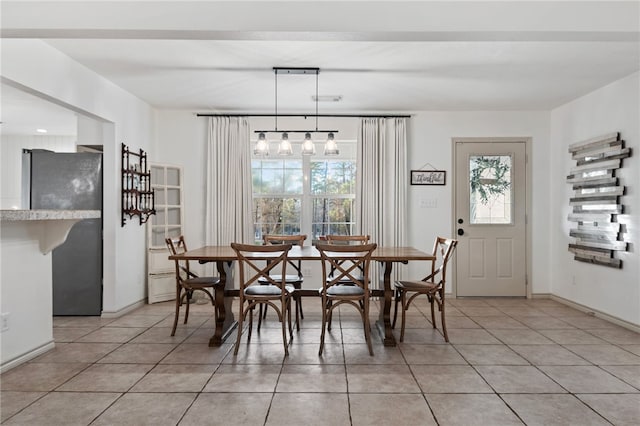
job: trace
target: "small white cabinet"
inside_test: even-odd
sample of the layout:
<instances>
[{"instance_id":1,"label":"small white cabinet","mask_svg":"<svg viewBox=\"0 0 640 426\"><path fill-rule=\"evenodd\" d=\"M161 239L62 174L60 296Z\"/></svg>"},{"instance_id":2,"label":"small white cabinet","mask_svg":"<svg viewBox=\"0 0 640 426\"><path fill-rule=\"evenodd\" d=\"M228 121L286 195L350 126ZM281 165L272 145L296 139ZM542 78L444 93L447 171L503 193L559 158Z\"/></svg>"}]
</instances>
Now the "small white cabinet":
<instances>
[{"instance_id":1,"label":"small white cabinet","mask_svg":"<svg viewBox=\"0 0 640 426\"><path fill-rule=\"evenodd\" d=\"M160 164L150 164L151 187L154 192L156 213L147 224L147 239L148 255L147 270L148 304L175 299L175 263L168 260L169 253L165 243L165 238L176 238L183 234L183 217L182 168L174 165Z\"/></svg>"}]
</instances>

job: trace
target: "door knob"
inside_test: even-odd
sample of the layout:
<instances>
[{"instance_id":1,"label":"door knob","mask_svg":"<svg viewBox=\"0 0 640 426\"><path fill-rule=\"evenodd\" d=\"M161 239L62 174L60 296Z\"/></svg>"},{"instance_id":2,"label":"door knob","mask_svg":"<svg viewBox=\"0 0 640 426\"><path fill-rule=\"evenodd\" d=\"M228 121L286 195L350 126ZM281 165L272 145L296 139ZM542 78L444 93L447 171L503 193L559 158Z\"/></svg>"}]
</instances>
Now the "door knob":
<instances>
[{"instance_id":1,"label":"door knob","mask_svg":"<svg viewBox=\"0 0 640 426\"><path fill-rule=\"evenodd\" d=\"M461 228L460 227L457 231L457 233L460 237L461 236L464 234L464 230Z\"/></svg>"}]
</instances>

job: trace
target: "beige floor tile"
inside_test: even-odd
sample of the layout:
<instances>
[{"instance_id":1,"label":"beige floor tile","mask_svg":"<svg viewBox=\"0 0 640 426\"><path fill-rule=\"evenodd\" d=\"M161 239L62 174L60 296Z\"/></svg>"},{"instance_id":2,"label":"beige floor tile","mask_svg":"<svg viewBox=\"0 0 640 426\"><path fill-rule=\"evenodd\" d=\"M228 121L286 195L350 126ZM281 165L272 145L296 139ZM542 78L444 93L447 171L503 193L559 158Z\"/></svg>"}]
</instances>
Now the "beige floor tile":
<instances>
[{"instance_id":1,"label":"beige floor tile","mask_svg":"<svg viewBox=\"0 0 640 426\"><path fill-rule=\"evenodd\" d=\"M508 394L501 396L505 401L518 415L527 425L607 425L608 423L600 416L585 405L574 396L566 394L540 394L536 395L526 394Z\"/></svg>"},{"instance_id":2,"label":"beige floor tile","mask_svg":"<svg viewBox=\"0 0 640 426\"><path fill-rule=\"evenodd\" d=\"M177 346L176 344L144 343L126 343L107 355L98 361L101 363L130 363L153 364L157 363L161 360Z\"/></svg>"},{"instance_id":3,"label":"beige floor tile","mask_svg":"<svg viewBox=\"0 0 640 426\"><path fill-rule=\"evenodd\" d=\"M281 372L282 366L278 365L221 365L214 373L205 387L203 392L274 392Z\"/></svg>"},{"instance_id":4,"label":"beige floor tile","mask_svg":"<svg viewBox=\"0 0 640 426\"><path fill-rule=\"evenodd\" d=\"M407 364L402 354L402 353L398 347L386 347L382 345L378 345L374 347L374 356L369 355L367 344L343 344L344 352L347 364Z\"/></svg>"},{"instance_id":5,"label":"beige floor tile","mask_svg":"<svg viewBox=\"0 0 640 426\"><path fill-rule=\"evenodd\" d=\"M459 299L447 299L449 304L460 308L463 307L490 307L486 300L478 299L471 299L461 298Z\"/></svg>"},{"instance_id":6,"label":"beige floor tile","mask_svg":"<svg viewBox=\"0 0 640 426\"><path fill-rule=\"evenodd\" d=\"M345 393L347 389L345 365L284 365L277 384L276 392L298 392L302 393L323 392Z\"/></svg>"},{"instance_id":7,"label":"beige floor tile","mask_svg":"<svg viewBox=\"0 0 640 426\"><path fill-rule=\"evenodd\" d=\"M473 365L529 365L529 362L517 354L506 345L454 345L466 361Z\"/></svg>"},{"instance_id":8,"label":"beige floor tile","mask_svg":"<svg viewBox=\"0 0 640 426\"><path fill-rule=\"evenodd\" d=\"M565 393L566 391L535 367L529 366L477 366L477 370L497 393Z\"/></svg>"},{"instance_id":9,"label":"beige floor tile","mask_svg":"<svg viewBox=\"0 0 640 426\"><path fill-rule=\"evenodd\" d=\"M477 373L473 367L464 365L413 365L411 369L423 393L493 393L493 391L487 384L483 378Z\"/></svg>"},{"instance_id":10,"label":"beige floor tile","mask_svg":"<svg viewBox=\"0 0 640 426\"><path fill-rule=\"evenodd\" d=\"M465 306L463 307L457 307L461 312L470 317L489 316L489 317L494 316L499 316L503 313L501 311L493 307L487 306L481 306L477 307L473 306Z\"/></svg>"},{"instance_id":11,"label":"beige floor tile","mask_svg":"<svg viewBox=\"0 0 640 426\"><path fill-rule=\"evenodd\" d=\"M575 327L581 329L585 329L618 328L619 326L605 320L591 316L587 316L583 317L582 316L578 317L566 317L562 320L570 324Z\"/></svg>"},{"instance_id":12,"label":"beige floor tile","mask_svg":"<svg viewBox=\"0 0 640 426\"><path fill-rule=\"evenodd\" d=\"M137 315L133 312L132 314L121 317L106 325L106 327L150 327L158 323L167 317L167 315Z\"/></svg>"},{"instance_id":13,"label":"beige floor tile","mask_svg":"<svg viewBox=\"0 0 640 426\"><path fill-rule=\"evenodd\" d=\"M165 392L169 391L174 392L200 392L211 377L217 366L202 364L160 364L155 367L145 376L139 381L135 385L130 392Z\"/></svg>"},{"instance_id":14,"label":"beige floor tile","mask_svg":"<svg viewBox=\"0 0 640 426\"><path fill-rule=\"evenodd\" d=\"M412 393L421 392L408 366L402 365L347 365L347 379L349 392L362 393Z\"/></svg>"},{"instance_id":15,"label":"beige floor tile","mask_svg":"<svg viewBox=\"0 0 640 426\"><path fill-rule=\"evenodd\" d=\"M481 326L486 329L523 329L528 327L516 320L505 315L499 315L497 316L469 316L472 320Z\"/></svg>"},{"instance_id":16,"label":"beige floor tile","mask_svg":"<svg viewBox=\"0 0 640 426\"><path fill-rule=\"evenodd\" d=\"M273 394L271 393L201 393L186 413L180 423L180 426L200 426L204 425L219 426L234 426L263 425L265 421L269 409ZM223 416L218 413L225 413Z\"/></svg>"},{"instance_id":17,"label":"beige floor tile","mask_svg":"<svg viewBox=\"0 0 640 426\"><path fill-rule=\"evenodd\" d=\"M422 426L437 425L427 403L423 395L417 394L350 394L349 399L350 409L353 426L383 425Z\"/></svg>"},{"instance_id":18,"label":"beige floor tile","mask_svg":"<svg viewBox=\"0 0 640 426\"><path fill-rule=\"evenodd\" d=\"M325 343L322 356L318 356L319 344L305 344L291 345L289 348L289 356L284 358L284 364L313 364L317 365L332 364L344 364L344 360L343 345L334 343Z\"/></svg>"},{"instance_id":19,"label":"beige floor tile","mask_svg":"<svg viewBox=\"0 0 640 426\"><path fill-rule=\"evenodd\" d=\"M611 366L605 365L600 365L600 369L601 368L627 383L633 386L638 389L640 389L640 366L636 365L615 365Z\"/></svg>"},{"instance_id":20,"label":"beige floor tile","mask_svg":"<svg viewBox=\"0 0 640 426\"><path fill-rule=\"evenodd\" d=\"M120 344L114 343L72 343L57 343L55 348L32 360L33 363L91 363L97 361L120 346Z\"/></svg>"},{"instance_id":21,"label":"beige floor tile","mask_svg":"<svg viewBox=\"0 0 640 426\"><path fill-rule=\"evenodd\" d=\"M233 354L233 345L222 362L226 364L275 364L280 365L284 362L285 356L284 348L282 344L250 343L249 344L241 343L237 356Z\"/></svg>"},{"instance_id":22,"label":"beige floor tile","mask_svg":"<svg viewBox=\"0 0 640 426\"><path fill-rule=\"evenodd\" d=\"M582 312L564 305L549 307L540 307L539 309L546 314L551 316L560 318L569 317L587 317L588 315Z\"/></svg>"},{"instance_id":23,"label":"beige floor tile","mask_svg":"<svg viewBox=\"0 0 640 426\"><path fill-rule=\"evenodd\" d=\"M178 328L176 332L176 336L181 331L189 334L187 338L182 342L185 343L202 344L207 345L214 333L214 329L204 328L193 329L189 328ZM233 340L230 336L227 340L228 343L235 342L235 333L233 333Z\"/></svg>"},{"instance_id":24,"label":"beige floor tile","mask_svg":"<svg viewBox=\"0 0 640 426\"><path fill-rule=\"evenodd\" d=\"M62 391L89 392L126 392L150 370L154 367L149 364L94 364L71 379L55 390Z\"/></svg>"},{"instance_id":25,"label":"beige floor tile","mask_svg":"<svg viewBox=\"0 0 640 426\"><path fill-rule=\"evenodd\" d=\"M622 345L640 345L640 334L620 327L614 327L616 328L592 329L587 329L585 331L602 339L610 343Z\"/></svg>"},{"instance_id":26,"label":"beige floor tile","mask_svg":"<svg viewBox=\"0 0 640 426\"><path fill-rule=\"evenodd\" d=\"M113 318L102 318L97 316L93 316L89 317L83 316L75 317L77 316L53 316L53 327L89 327L97 329L110 323L116 320Z\"/></svg>"},{"instance_id":27,"label":"beige floor tile","mask_svg":"<svg viewBox=\"0 0 640 426\"><path fill-rule=\"evenodd\" d=\"M406 329L403 343L428 344L445 344L446 342L440 328L434 330L431 326L427 328L419 329ZM399 325L397 325L394 334L397 342L399 342L400 332ZM484 331L482 330L470 330L473 331ZM449 336L451 336L451 331L449 330ZM467 331L466 329L461 331Z\"/></svg>"},{"instance_id":28,"label":"beige floor tile","mask_svg":"<svg viewBox=\"0 0 640 426\"><path fill-rule=\"evenodd\" d=\"M453 329L467 329L465 328L477 329L481 328L481 326L468 317L464 316L447 316L446 320L447 330L450 331ZM440 324L438 321L438 325Z\"/></svg>"},{"instance_id":29,"label":"beige floor tile","mask_svg":"<svg viewBox=\"0 0 640 426\"><path fill-rule=\"evenodd\" d=\"M80 342L109 343L125 343L147 330L145 328L137 327L133 328L115 327L103 327L84 336L77 341Z\"/></svg>"},{"instance_id":30,"label":"beige floor tile","mask_svg":"<svg viewBox=\"0 0 640 426\"><path fill-rule=\"evenodd\" d=\"M175 349L162 359L161 363L166 364L219 364L224 358L231 348L231 345L227 344L217 347L210 347L205 344L194 344L184 343L177 346Z\"/></svg>"},{"instance_id":31,"label":"beige floor tile","mask_svg":"<svg viewBox=\"0 0 640 426\"><path fill-rule=\"evenodd\" d=\"M154 426L167 425L176 425L193 401L197 394L193 393L127 393L122 396L92 423L92 426L133 425L139 426L146 425Z\"/></svg>"},{"instance_id":32,"label":"beige floor tile","mask_svg":"<svg viewBox=\"0 0 640 426\"><path fill-rule=\"evenodd\" d=\"M130 341L130 343L171 343L176 344L183 343L187 337L188 337L197 329L193 328L178 328L174 336L171 336L171 328L165 327L153 327L142 333ZM209 339L213 333L209 332ZM208 343L208 337L204 344Z\"/></svg>"},{"instance_id":33,"label":"beige floor tile","mask_svg":"<svg viewBox=\"0 0 640 426\"><path fill-rule=\"evenodd\" d=\"M638 425L640 418L640 394L618 394L614 395L608 394L580 394L576 396L612 423L612 424L622 426L633 426Z\"/></svg>"},{"instance_id":34,"label":"beige floor tile","mask_svg":"<svg viewBox=\"0 0 640 426\"><path fill-rule=\"evenodd\" d=\"M540 310L535 308L525 306L515 307L505 306L507 307L498 307L499 311L503 313L518 319L529 318L544 317L547 315Z\"/></svg>"},{"instance_id":35,"label":"beige floor tile","mask_svg":"<svg viewBox=\"0 0 640 426\"><path fill-rule=\"evenodd\" d=\"M517 317L517 320L523 324L535 330L541 330L564 329L573 329L576 327L570 325L567 321L556 318L545 316L535 317Z\"/></svg>"},{"instance_id":36,"label":"beige floor tile","mask_svg":"<svg viewBox=\"0 0 640 426\"><path fill-rule=\"evenodd\" d=\"M459 344L499 344L502 343L498 340L487 331L483 329L448 329L448 332L450 343ZM509 330L501 330L504 331L511 331ZM519 329L518 332L522 332Z\"/></svg>"},{"instance_id":37,"label":"beige floor tile","mask_svg":"<svg viewBox=\"0 0 640 426\"><path fill-rule=\"evenodd\" d=\"M554 380L570 392L575 393L629 393L638 392L637 390L618 379L609 373L595 366L543 366L538 367Z\"/></svg>"},{"instance_id":38,"label":"beige floor tile","mask_svg":"<svg viewBox=\"0 0 640 426\"><path fill-rule=\"evenodd\" d=\"M424 364L462 364L466 365L467 363L454 347L450 345L434 345L410 344L402 343L399 347L407 363L411 365Z\"/></svg>"},{"instance_id":39,"label":"beige floor tile","mask_svg":"<svg viewBox=\"0 0 640 426\"><path fill-rule=\"evenodd\" d=\"M78 425L84 426L89 424L102 412L121 395L117 393L57 392L52 392L40 399L7 421L5 425Z\"/></svg>"},{"instance_id":40,"label":"beige floor tile","mask_svg":"<svg viewBox=\"0 0 640 426\"><path fill-rule=\"evenodd\" d=\"M552 344L552 341L536 331L528 329L493 329L488 331L501 342L509 345L514 344Z\"/></svg>"},{"instance_id":41,"label":"beige floor tile","mask_svg":"<svg viewBox=\"0 0 640 426\"><path fill-rule=\"evenodd\" d=\"M573 353L561 346L556 344L550 345L510 345L511 348L520 355L534 365L591 365L591 363Z\"/></svg>"},{"instance_id":42,"label":"beige floor tile","mask_svg":"<svg viewBox=\"0 0 640 426\"><path fill-rule=\"evenodd\" d=\"M440 425L489 425L493 426L512 425L521 425L522 423L502 400L496 394L427 394L426 397L436 419Z\"/></svg>"},{"instance_id":43,"label":"beige floor tile","mask_svg":"<svg viewBox=\"0 0 640 426\"><path fill-rule=\"evenodd\" d=\"M601 344L606 344L607 342L582 330L574 329L572 330L566 329L564 330L538 330L538 332L552 340L556 343L564 345L569 345L573 344L578 345Z\"/></svg>"},{"instance_id":44,"label":"beige floor tile","mask_svg":"<svg viewBox=\"0 0 640 426\"><path fill-rule=\"evenodd\" d=\"M46 394L45 392L29 392L7 391L2 391L0 394L0 422L4 422L9 418L14 415Z\"/></svg>"},{"instance_id":45,"label":"beige floor tile","mask_svg":"<svg viewBox=\"0 0 640 426\"><path fill-rule=\"evenodd\" d=\"M616 346L608 344L602 345L563 345L569 350L597 365L640 365L640 356L635 355Z\"/></svg>"},{"instance_id":46,"label":"beige floor tile","mask_svg":"<svg viewBox=\"0 0 640 426\"><path fill-rule=\"evenodd\" d=\"M184 324L184 308L182 308L178 320L177 329L190 328L198 328L203 326L207 321L212 320L213 312L211 315L200 315L194 314L190 312L187 324ZM172 328L174 322L175 314L171 314L160 321L154 324L153 327L166 328ZM210 327L213 330L213 321L212 321Z\"/></svg>"},{"instance_id":47,"label":"beige floor tile","mask_svg":"<svg viewBox=\"0 0 640 426\"><path fill-rule=\"evenodd\" d=\"M361 343L366 344L366 341L364 329L361 325L361 327L355 328L342 329L342 338L344 344L354 344ZM373 346L381 343L380 335L375 328L376 327L372 324L370 331L370 335Z\"/></svg>"},{"instance_id":48,"label":"beige floor tile","mask_svg":"<svg viewBox=\"0 0 640 426\"><path fill-rule=\"evenodd\" d=\"M632 345L624 344L623 344L618 346L622 347L621 348L636 355L640 356L640 344L635 344L637 345L631 344Z\"/></svg>"},{"instance_id":49,"label":"beige floor tile","mask_svg":"<svg viewBox=\"0 0 640 426\"><path fill-rule=\"evenodd\" d=\"M295 394L281 393L275 393L265 425L269 426L273 425L284 426L298 426L302 424L306 426L345 425L350 424L349 413L348 398L347 394L331 393L299 393Z\"/></svg>"},{"instance_id":50,"label":"beige floor tile","mask_svg":"<svg viewBox=\"0 0 640 426\"><path fill-rule=\"evenodd\" d=\"M56 343L73 342L82 337L90 333L95 330L95 328L87 327L53 327L53 338Z\"/></svg>"},{"instance_id":51,"label":"beige floor tile","mask_svg":"<svg viewBox=\"0 0 640 426\"><path fill-rule=\"evenodd\" d=\"M65 382L89 366L87 363L25 363L3 374L0 379L0 386L3 391L7 390L14 391L51 391Z\"/></svg>"}]
</instances>

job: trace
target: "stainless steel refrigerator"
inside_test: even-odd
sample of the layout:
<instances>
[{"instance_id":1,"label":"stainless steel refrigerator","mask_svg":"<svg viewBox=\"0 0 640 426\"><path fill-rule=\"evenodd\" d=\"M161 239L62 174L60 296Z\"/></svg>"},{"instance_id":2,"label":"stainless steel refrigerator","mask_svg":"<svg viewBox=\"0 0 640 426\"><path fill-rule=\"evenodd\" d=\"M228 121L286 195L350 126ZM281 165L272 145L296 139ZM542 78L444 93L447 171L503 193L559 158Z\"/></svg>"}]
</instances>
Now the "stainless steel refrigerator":
<instances>
[{"instance_id":1,"label":"stainless steel refrigerator","mask_svg":"<svg viewBox=\"0 0 640 426\"><path fill-rule=\"evenodd\" d=\"M102 153L58 153L36 149L23 151L23 206L33 209L102 210L103 179L102 174ZM53 315L83 315L88 316L101 315L102 307L103 246L102 237L102 214L101 218L82 220L72 227L65 242L53 250L52 256L53 268Z\"/></svg>"}]
</instances>

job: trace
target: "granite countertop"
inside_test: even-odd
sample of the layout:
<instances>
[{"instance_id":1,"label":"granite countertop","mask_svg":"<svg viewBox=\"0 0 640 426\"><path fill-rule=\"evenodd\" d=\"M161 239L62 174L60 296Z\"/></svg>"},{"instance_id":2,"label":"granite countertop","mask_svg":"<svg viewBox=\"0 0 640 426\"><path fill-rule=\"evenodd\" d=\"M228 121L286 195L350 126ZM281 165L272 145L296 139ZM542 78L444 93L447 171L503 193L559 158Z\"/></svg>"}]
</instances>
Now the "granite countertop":
<instances>
[{"instance_id":1,"label":"granite countertop","mask_svg":"<svg viewBox=\"0 0 640 426\"><path fill-rule=\"evenodd\" d=\"M102 216L100 210L0 210L0 221L30 221L53 220L76 220L98 218Z\"/></svg>"}]
</instances>

